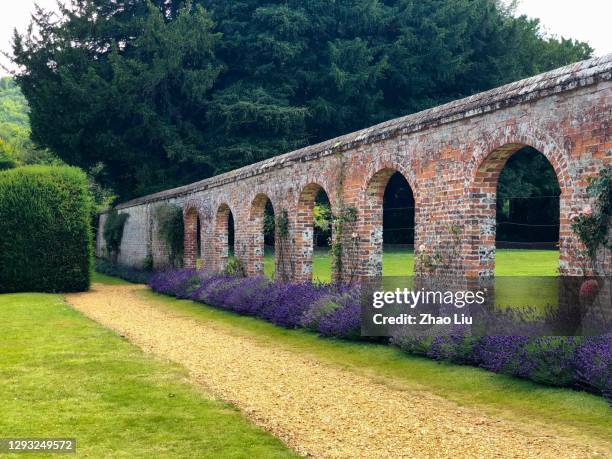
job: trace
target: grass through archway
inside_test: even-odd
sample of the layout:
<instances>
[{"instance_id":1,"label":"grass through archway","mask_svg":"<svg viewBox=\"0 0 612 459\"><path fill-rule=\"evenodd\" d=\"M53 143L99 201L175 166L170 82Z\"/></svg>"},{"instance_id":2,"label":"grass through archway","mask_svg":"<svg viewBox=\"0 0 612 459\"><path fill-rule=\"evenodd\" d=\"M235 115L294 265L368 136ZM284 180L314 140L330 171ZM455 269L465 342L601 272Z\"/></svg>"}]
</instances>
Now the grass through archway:
<instances>
[{"instance_id":1,"label":"grass through archway","mask_svg":"<svg viewBox=\"0 0 612 459\"><path fill-rule=\"evenodd\" d=\"M557 275L559 252L554 250L504 249L497 250L496 276L553 276ZM383 276L409 276L413 274L414 259L412 249L391 247L385 250L383 257ZM328 253L315 251L313 266L313 278L318 279L324 282L329 282L331 278L331 259ZM274 270L274 254L266 252L264 264L266 275L272 277Z\"/></svg>"}]
</instances>

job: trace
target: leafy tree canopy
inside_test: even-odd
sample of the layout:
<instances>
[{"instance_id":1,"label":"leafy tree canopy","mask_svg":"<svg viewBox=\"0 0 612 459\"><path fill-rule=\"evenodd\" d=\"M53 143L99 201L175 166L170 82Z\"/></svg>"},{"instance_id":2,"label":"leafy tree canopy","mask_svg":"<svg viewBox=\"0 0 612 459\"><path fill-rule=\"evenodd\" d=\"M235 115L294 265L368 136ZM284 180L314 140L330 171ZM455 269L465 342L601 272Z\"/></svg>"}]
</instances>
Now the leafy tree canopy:
<instances>
[{"instance_id":1,"label":"leafy tree canopy","mask_svg":"<svg viewBox=\"0 0 612 459\"><path fill-rule=\"evenodd\" d=\"M30 103L33 141L52 148L65 162L90 170L97 167L99 183L114 188L122 198L150 192L177 184L178 180L192 181L214 172L214 157L203 149L209 90L223 67L214 57L213 50L219 36L212 32L212 21L201 7L184 6L176 9L164 6L168 2L87 0L75 0L60 9L60 19L38 8L34 16L39 30L36 35L31 29L24 35L15 34L14 48L15 62L24 70L16 77Z\"/></svg>"},{"instance_id":2,"label":"leafy tree canopy","mask_svg":"<svg viewBox=\"0 0 612 459\"><path fill-rule=\"evenodd\" d=\"M114 188L123 199L193 181L379 122L403 115L589 57L592 51L587 44L570 40L543 37L537 20L513 16L507 8L492 0L232 0L195 0L189 3L175 0L71 0L57 18L39 9L34 16L40 32L15 35L14 59L21 69L17 79L31 105L32 135L34 141L55 151L64 161L88 169L99 167L99 181Z\"/></svg>"},{"instance_id":3,"label":"leafy tree canopy","mask_svg":"<svg viewBox=\"0 0 612 459\"><path fill-rule=\"evenodd\" d=\"M57 164L57 159L46 150L37 148L30 138L29 111L28 104L20 89L11 77L0 78L0 170L15 167L19 165L38 164Z\"/></svg>"}]
</instances>

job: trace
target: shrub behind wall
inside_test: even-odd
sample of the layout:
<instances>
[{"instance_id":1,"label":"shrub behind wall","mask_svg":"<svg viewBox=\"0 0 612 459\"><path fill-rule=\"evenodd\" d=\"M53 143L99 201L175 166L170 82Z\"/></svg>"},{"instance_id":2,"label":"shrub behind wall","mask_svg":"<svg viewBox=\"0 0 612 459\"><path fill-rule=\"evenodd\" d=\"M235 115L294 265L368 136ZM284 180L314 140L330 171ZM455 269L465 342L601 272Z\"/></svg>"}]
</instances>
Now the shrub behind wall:
<instances>
[{"instance_id":1,"label":"shrub behind wall","mask_svg":"<svg viewBox=\"0 0 612 459\"><path fill-rule=\"evenodd\" d=\"M92 238L90 222L92 211L92 201L85 174L77 168L67 167L29 166L0 172L0 292L37 291L52 292L67 291L80 291L88 289L90 280L90 268L92 253Z\"/></svg>"}]
</instances>

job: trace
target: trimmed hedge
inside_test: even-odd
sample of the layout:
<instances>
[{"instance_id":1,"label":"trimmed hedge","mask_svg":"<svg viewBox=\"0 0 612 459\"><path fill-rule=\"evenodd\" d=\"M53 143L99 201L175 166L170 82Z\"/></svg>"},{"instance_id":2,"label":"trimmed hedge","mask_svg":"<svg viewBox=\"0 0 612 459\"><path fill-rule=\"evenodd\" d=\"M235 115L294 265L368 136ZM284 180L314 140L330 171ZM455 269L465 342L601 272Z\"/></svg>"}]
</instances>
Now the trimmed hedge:
<instances>
[{"instance_id":1,"label":"trimmed hedge","mask_svg":"<svg viewBox=\"0 0 612 459\"><path fill-rule=\"evenodd\" d=\"M114 208L109 211L104 225L103 236L106 243L106 248L114 263L117 260L121 245L125 224L129 217L128 213L119 214L116 208Z\"/></svg>"},{"instance_id":2,"label":"trimmed hedge","mask_svg":"<svg viewBox=\"0 0 612 459\"><path fill-rule=\"evenodd\" d=\"M78 167L28 166L0 172L0 292L38 291L43 292L68 292L88 290L90 282L90 271L92 256L92 243L91 220L93 204L85 174Z\"/></svg>"}]
</instances>

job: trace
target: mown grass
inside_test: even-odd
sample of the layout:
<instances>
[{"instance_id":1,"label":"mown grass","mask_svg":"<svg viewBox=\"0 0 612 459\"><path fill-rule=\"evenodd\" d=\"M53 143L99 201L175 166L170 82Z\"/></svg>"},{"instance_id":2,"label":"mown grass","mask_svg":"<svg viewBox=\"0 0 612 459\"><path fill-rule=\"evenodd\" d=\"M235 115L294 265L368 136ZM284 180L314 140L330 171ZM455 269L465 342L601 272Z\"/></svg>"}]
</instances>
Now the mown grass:
<instances>
[{"instance_id":1,"label":"mown grass","mask_svg":"<svg viewBox=\"0 0 612 459\"><path fill-rule=\"evenodd\" d=\"M471 367L437 362L424 358L408 355L393 347L381 344L324 339L308 331L283 329L256 318L242 316L190 301L179 300L144 290L140 294L162 307L224 329L235 336L246 336L263 344L299 353L371 378L378 382L408 391L428 391L465 406L474 407L491 415L522 422L534 429L552 430L576 437L587 438L609 449L612 426L612 412L603 398L587 393L565 389L549 387Z\"/></svg>"},{"instance_id":2,"label":"mown grass","mask_svg":"<svg viewBox=\"0 0 612 459\"><path fill-rule=\"evenodd\" d=\"M0 309L3 319L0 324L0 437L76 437L79 456L94 457L245 457L296 457L279 440L252 425L232 406L221 402L186 383L187 372L181 367L160 361L144 355L139 349L68 307L59 295L39 294L0 295ZM114 279L96 274L95 281L118 283Z\"/></svg>"},{"instance_id":3,"label":"mown grass","mask_svg":"<svg viewBox=\"0 0 612 459\"><path fill-rule=\"evenodd\" d=\"M508 249L498 249L496 253L495 272L496 276L528 276L539 277L554 276L558 275L559 255L559 250Z\"/></svg>"},{"instance_id":4,"label":"mown grass","mask_svg":"<svg viewBox=\"0 0 612 459\"><path fill-rule=\"evenodd\" d=\"M110 276L94 271L92 271L91 276L91 283L100 283L108 285L129 285L129 282L119 278Z\"/></svg>"},{"instance_id":5,"label":"mown grass","mask_svg":"<svg viewBox=\"0 0 612 459\"><path fill-rule=\"evenodd\" d=\"M553 250L499 249L496 254L495 272L497 276L556 276L560 252ZM411 249L394 248L383 251L383 276L412 276L414 269L414 256ZM313 260L313 280L324 282L329 282L331 277L331 257L328 250L321 248L317 248L314 253ZM274 256L272 250L267 248L264 261L264 270L267 276L272 277L274 272Z\"/></svg>"},{"instance_id":6,"label":"mown grass","mask_svg":"<svg viewBox=\"0 0 612 459\"><path fill-rule=\"evenodd\" d=\"M558 287L554 278L558 273L559 252L551 250L497 249L495 271L496 276L495 295L497 305L505 307L533 306L539 308L557 304L557 297ZM383 277L405 277L412 276L414 271L414 256L411 249L394 248L383 251ZM320 282L331 282L331 257L327 249L317 248L313 256L313 280ZM267 249L264 260L264 270L266 275L272 279L274 272L274 255L272 250ZM409 286L406 282L398 279L398 285ZM390 285L396 285L390 278Z\"/></svg>"}]
</instances>

